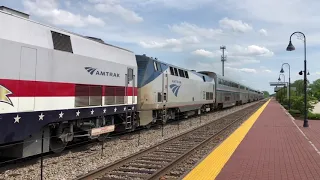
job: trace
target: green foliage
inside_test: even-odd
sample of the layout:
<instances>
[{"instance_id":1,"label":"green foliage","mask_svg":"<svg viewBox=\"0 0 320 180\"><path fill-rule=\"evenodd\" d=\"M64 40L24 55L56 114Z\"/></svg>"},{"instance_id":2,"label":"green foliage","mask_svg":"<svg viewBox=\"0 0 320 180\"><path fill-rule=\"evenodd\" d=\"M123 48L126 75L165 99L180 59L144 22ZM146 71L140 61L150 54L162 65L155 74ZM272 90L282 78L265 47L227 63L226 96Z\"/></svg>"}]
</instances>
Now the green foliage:
<instances>
[{"instance_id":1,"label":"green foliage","mask_svg":"<svg viewBox=\"0 0 320 180\"><path fill-rule=\"evenodd\" d=\"M289 109L289 113L293 116L296 116L301 114L301 112L300 111L295 109L291 109L290 111Z\"/></svg>"},{"instance_id":2,"label":"green foliage","mask_svg":"<svg viewBox=\"0 0 320 180\"><path fill-rule=\"evenodd\" d=\"M304 103L304 96L291 96L291 108L297 110L298 110L302 113L300 114L304 114L305 110ZM314 107L310 102L310 98L311 97L307 96L307 108L308 112L311 112L312 111Z\"/></svg>"},{"instance_id":3,"label":"green foliage","mask_svg":"<svg viewBox=\"0 0 320 180\"><path fill-rule=\"evenodd\" d=\"M308 116L308 119L316 120L320 120L320 114L316 113L313 113L309 112L307 118Z\"/></svg>"},{"instance_id":4,"label":"green foliage","mask_svg":"<svg viewBox=\"0 0 320 180\"><path fill-rule=\"evenodd\" d=\"M263 91L264 95L264 98L268 98L270 95L268 91Z\"/></svg>"}]
</instances>

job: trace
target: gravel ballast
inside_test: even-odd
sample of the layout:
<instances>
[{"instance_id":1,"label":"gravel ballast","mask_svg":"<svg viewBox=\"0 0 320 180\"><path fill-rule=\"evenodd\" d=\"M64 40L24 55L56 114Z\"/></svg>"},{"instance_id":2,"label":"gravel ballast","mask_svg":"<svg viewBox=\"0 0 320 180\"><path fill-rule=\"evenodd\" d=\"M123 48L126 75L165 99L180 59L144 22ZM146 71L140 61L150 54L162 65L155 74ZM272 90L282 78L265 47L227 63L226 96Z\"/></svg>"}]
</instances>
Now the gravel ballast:
<instances>
[{"instance_id":1,"label":"gravel ballast","mask_svg":"<svg viewBox=\"0 0 320 180\"><path fill-rule=\"evenodd\" d=\"M162 128L154 128L147 130L140 131L140 133L126 135L116 138L112 138L104 142L103 154L101 144L96 144L91 147L81 151L71 150L68 152L56 157L49 157L44 159L43 163L44 167L43 172L43 179L57 179L62 180L73 179L88 172L132 154L138 151L151 146L164 140L182 133L206 123L213 121L226 115L240 110L257 103L258 102L247 104L216 112L204 115L200 117L189 118L181 121L168 124L163 127L163 138L162 135ZM37 163L23 167L7 170L0 174L0 179L4 179L8 180L13 179L19 179L23 180L32 179L40 179L40 159Z\"/></svg>"}]
</instances>

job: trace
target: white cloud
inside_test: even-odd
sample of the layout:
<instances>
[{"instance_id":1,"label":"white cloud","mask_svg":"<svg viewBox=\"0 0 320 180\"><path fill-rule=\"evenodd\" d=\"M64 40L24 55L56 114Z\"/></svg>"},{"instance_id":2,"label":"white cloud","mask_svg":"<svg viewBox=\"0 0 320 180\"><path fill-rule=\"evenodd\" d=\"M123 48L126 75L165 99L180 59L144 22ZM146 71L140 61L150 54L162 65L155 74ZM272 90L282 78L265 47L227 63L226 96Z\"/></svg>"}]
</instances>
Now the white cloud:
<instances>
[{"instance_id":1,"label":"white cloud","mask_svg":"<svg viewBox=\"0 0 320 180\"><path fill-rule=\"evenodd\" d=\"M246 57L245 59L242 57L234 57L227 59L227 61L225 63L225 65L230 66L240 66L246 64L255 64L260 63L260 61L255 59L250 59L252 58Z\"/></svg>"},{"instance_id":2,"label":"white cloud","mask_svg":"<svg viewBox=\"0 0 320 180\"><path fill-rule=\"evenodd\" d=\"M102 13L108 13L113 14L119 16L123 19L127 21L127 22L131 22L138 23L143 21L143 18L133 11L128 9L124 7L120 3L120 1L112 0L89 0L89 2L93 3L96 10Z\"/></svg>"},{"instance_id":3,"label":"white cloud","mask_svg":"<svg viewBox=\"0 0 320 180\"><path fill-rule=\"evenodd\" d=\"M180 51L182 51L184 45L185 46L187 44L194 44L199 43L199 41L196 37L192 36L188 37L186 37L178 39L173 38L169 39L167 39L160 41L148 41L150 42L140 41L139 44L144 48L166 48L170 49L175 52Z\"/></svg>"},{"instance_id":4,"label":"white cloud","mask_svg":"<svg viewBox=\"0 0 320 180\"><path fill-rule=\"evenodd\" d=\"M145 0L141 0L144 1L140 3L143 5L150 5L158 7L160 6L162 8L161 6L172 8L180 10L191 10L199 8L202 6L203 6L206 4L212 4L214 0L196 0L198 1L192 0L183 0L183 2L180 1L182 0ZM134 0L137 1L139 0Z\"/></svg>"},{"instance_id":5,"label":"white cloud","mask_svg":"<svg viewBox=\"0 0 320 180\"><path fill-rule=\"evenodd\" d=\"M181 22L183 23L173 25L169 25L169 29L173 30L172 31L185 36L197 36L211 39L215 39L220 35L223 33L221 29L217 29L205 28L200 27L194 24L192 24L185 22Z\"/></svg>"},{"instance_id":6,"label":"white cloud","mask_svg":"<svg viewBox=\"0 0 320 180\"><path fill-rule=\"evenodd\" d=\"M272 71L268 69L266 69L261 72L271 73Z\"/></svg>"},{"instance_id":7,"label":"white cloud","mask_svg":"<svg viewBox=\"0 0 320 180\"><path fill-rule=\"evenodd\" d=\"M233 20L226 17L222 19L219 22L220 26L225 29L230 29L236 32L239 32L244 33L252 30L253 28L249 24L245 23L240 20Z\"/></svg>"},{"instance_id":8,"label":"white cloud","mask_svg":"<svg viewBox=\"0 0 320 180\"><path fill-rule=\"evenodd\" d=\"M264 29L260 29L259 31L260 35L267 36L268 34L266 30Z\"/></svg>"},{"instance_id":9,"label":"white cloud","mask_svg":"<svg viewBox=\"0 0 320 180\"><path fill-rule=\"evenodd\" d=\"M40 17L49 22L55 25L69 26L74 27L84 27L89 25L104 26L104 21L91 15L83 16L79 14L74 14L68 11L64 10L58 8L58 4L57 1L53 0L23 0L23 4L28 13Z\"/></svg>"},{"instance_id":10,"label":"white cloud","mask_svg":"<svg viewBox=\"0 0 320 180\"><path fill-rule=\"evenodd\" d=\"M239 72L252 73L256 73L258 72L254 69L250 68L235 68L227 66L226 68L225 66L226 69Z\"/></svg>"},{"instance_id":11,"label":"white cloud","mask_svg":"<svg viewBox=\"0 0 320 180\"><path fill-rule=\"evenodd\" d=\"M242 62L253 63L259 62L255 59L250 59L250 55L251 57L256 56L272 56L274 53L266 48L265 47L261 47L256 45L252 45L245 47L239 45L235 45L231 47L229 51L225 51L225 55L227 55L227 61L229 58L237 60L242 60ZM222 54L222 52L217 50L218 51L213 52L203 49L200 49L193 51L192 54L202 56L208 57L213 58L211 57L216 57Z\"/></svg>"},{"instance_id":12,"label":"white cloud","mask_svg":"<svg viewBox=\"0 0 320 180\"><path fill-rule=\"evenodd\" d=\"M320 19L319 17L318 8L320 6L320 2L316 0L306 0L302 1L298 0L293 0L289 1L285 0L241 0L243 1L235 0L229 0L224 3L224 6L229 10L236 15L239 16L271 23L275 23L291 25L296 25L299 27L306 23L319 23ZM307 11L300 12L305 9ZM249 12L250 16L247 16Z\"/></svg>"},{"instance_id":13,"label":"white cloud","mask_svg":"<svg viewBox=\"0 0 320 180\"><path fill-rule=\"evenodd\" d=\"M250 45L246 47L243 47L239 45L235 45L234 48L234 53L231 55L238 56L272 56L275 54L272 51L264 47L262 47L255 45Z\"/></svg>"},{"instance_id":14,"label":"white cloud","mask_svg":"<svg viewBox=\"0 0 320 180\"><path fill-rule=\"evenodd\" d=\"M202 49L197 49L199 50L196 50L190 53L192 54L202 56L211 58L214 57L220 56L221 52L217 50L218 51L213 52Z\"/></svg>"}]
</instances>

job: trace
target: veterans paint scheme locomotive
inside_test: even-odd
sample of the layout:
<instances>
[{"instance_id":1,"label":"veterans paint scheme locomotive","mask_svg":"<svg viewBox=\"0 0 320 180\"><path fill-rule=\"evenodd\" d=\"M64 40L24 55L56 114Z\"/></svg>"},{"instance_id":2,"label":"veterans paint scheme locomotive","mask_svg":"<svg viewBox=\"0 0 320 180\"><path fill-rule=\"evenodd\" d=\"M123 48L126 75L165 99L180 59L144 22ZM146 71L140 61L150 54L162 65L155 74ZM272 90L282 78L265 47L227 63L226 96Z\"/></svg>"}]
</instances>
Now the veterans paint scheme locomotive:
<instances>
[{"instance_id":1,"label":"veterans paint scheme locomotive","mask_svg":"<svg viewBox=\"0 0 320 180\"><path fill-rule=\"evenodd\" d=\"M108 44L97 38L84 36L38 23L27 18L10 12L0 11L0 62L0 156L15 157L27 157L41 153L41 144L43 143L43 152L61 152L69 142L79 139L97 139L101 141L107 137L109 133L117 131L133 131L136 127L143 126L148 128L153 124L159 122L164 124L167 120L174 119L179 114L185 117L258 100L263 98L263 93L221 76L213 72L204 71L198 72L175 66L144 55L136 55L128 50Z\"/></svg>"}]
</instances>

